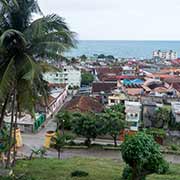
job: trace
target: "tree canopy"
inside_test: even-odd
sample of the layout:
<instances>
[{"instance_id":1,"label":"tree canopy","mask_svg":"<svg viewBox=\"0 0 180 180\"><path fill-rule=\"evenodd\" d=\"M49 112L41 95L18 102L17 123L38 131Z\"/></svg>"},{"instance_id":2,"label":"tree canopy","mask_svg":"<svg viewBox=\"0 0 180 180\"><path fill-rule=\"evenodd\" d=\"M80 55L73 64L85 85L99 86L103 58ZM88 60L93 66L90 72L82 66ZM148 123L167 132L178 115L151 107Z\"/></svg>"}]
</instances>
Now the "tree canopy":
<instances>
[{"instance_id":1,"label":"tree canopy","mask_svg":"<svg viewBox=\"0 0 180 180\"><path fill-rule=\"evenodd\" d=\"M123 159L129 167L124 169L129 171L128 175L125 179L125 176L124 179L135 180L141 180L145 179L146 175L153 173L165 173L168 169L168 165L164 159L163 160L163 155L161 154L159 146L154 140L152 136L147 134L143 132L139 132L135 135L133 135L126 137L124 142L122 143L121 148L122 155ZM126 174L125 172L124 175Z\"/></svg>"}]
</instances>

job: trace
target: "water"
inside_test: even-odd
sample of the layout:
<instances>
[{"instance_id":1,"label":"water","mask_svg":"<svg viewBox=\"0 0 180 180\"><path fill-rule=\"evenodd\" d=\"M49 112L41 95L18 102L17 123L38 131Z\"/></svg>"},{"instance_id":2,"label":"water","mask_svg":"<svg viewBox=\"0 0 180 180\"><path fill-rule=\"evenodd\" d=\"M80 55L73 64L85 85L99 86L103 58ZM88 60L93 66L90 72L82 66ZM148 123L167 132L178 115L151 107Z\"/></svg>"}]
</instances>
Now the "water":
<instances>
[{"instance_id":1,"label":"water","mask_svg":"<svg viewBox=\"0 0 180 180\"><path fill-rule=\"evenodd\" d=\"M176 51L180 56L180 41L79 41L77 49L73 49L73 50L67 53L67 56L74 56L74 57L83 55L84 54L87 56L92 56L95 54L99 54L112 55L116 57L131 58L151 58L152 56L152 52L155 50L171 50Z\"/></svg>"}]
</instances>

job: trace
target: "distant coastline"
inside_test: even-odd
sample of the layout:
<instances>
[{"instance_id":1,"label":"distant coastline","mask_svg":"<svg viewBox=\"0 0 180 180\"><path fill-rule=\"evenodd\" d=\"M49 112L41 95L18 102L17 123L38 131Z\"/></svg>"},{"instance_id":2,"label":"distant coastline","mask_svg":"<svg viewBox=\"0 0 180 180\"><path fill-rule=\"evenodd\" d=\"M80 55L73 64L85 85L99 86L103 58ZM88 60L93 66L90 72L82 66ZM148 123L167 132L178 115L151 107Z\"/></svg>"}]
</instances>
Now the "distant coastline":
<instances>
[{"instance_id":1,"label":"distant coastline","mask_svg":"<svg viewBox=\"0 0 180 180\"><path fill-rule=\"evenodd\" d=\"M112 55L119 58L134 58L141 59L152 58L152 52L159 49L162 50L171 50L176 51L180 56L180 40L176 41L166 40L79 40L77 46L77 48L72 50L65 55L75 57L85 54L87 56L92 56L96 54L99 54Z\"/></svg>"}]
</instances>

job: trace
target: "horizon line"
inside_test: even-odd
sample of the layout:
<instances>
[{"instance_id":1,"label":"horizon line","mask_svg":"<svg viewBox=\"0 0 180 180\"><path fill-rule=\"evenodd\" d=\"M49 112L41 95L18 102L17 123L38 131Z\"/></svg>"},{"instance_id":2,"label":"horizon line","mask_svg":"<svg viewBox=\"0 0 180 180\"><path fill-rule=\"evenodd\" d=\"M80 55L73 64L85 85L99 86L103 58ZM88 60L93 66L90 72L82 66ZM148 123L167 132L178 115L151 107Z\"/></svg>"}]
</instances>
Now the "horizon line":
<instances>
[{"instance_id":1,"label":"horizon line","mask_svg":"<svg viewBox=\"0 0 180 180\"><path fill-rule=\"evenodd\" d=\"M141 40L143 39L139 40L132 40L134 39L130 40L126 40L116 39L118 40L111 39L113 40L109 39L80 39L76 41L180 41L180 39L178 40L167 40L169 39L165 40L147 40L149 39Z\"/></svg>"}]
</instances>

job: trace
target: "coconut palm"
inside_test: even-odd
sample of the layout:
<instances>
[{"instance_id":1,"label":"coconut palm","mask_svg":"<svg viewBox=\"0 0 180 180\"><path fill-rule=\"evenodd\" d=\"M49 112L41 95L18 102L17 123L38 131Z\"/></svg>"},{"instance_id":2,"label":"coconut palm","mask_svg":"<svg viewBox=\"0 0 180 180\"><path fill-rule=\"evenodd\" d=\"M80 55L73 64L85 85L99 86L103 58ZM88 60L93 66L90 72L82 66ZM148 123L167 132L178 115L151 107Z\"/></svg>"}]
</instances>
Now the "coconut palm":
<instances>
[{"instance_id":1,"label":"coconut palm","mask_svg":"<svg viewBox=\"0 0 180 180\"><path fill-rule=\"evenodd\" d=\"M37 13L42 14L36 0L0 0L0 53L1 51L0 60L0 99L3 105L6 106L6 102L9 96L7 96L13 92L11 92L14 86L17 91L17 98L20 107L27 110L27 109L31 112L33 112L34 99L32 98L32 94L37 95L37 89L34 83L41 85L42 83L41 73L44 69L44 65L42 62L44 59L53 60L57 59L61 57L63 52L74 46L75 43L74 38L74 33L70 31L68 27L62 18L54 14L42 17L32 22L32 17L33 13ZM41 89L43 92L43 85Z\"/></svg>"},{"instance_id":2,"label":"coconut palm","mask_svg":"<svg viewBox=\"0 0 180 180\"><path fill-rule=\"evenodd\" d=\"M38 95L46 95L46 91L44 88L42 78L42 72L46 70L48 60L53 61L62 57L62 53L75 45L74 37L74 33L70 31L68 27L62 18L54 14L46 16L43 16L39 19L32 21L32 15L35 13L42 15L41 11L36 0L0 0L0 101L2 105L0 124L0 129L3 120L4 114L8 101L11 101L11 106L12 112L10 134L12 134L12 126L14 122L14 111L27 111L33 115L34 115L34 107ZM11 138L8 143L11 144ZM46 63L42 62L46 59Z\"/></svg>"}]
</instances>

